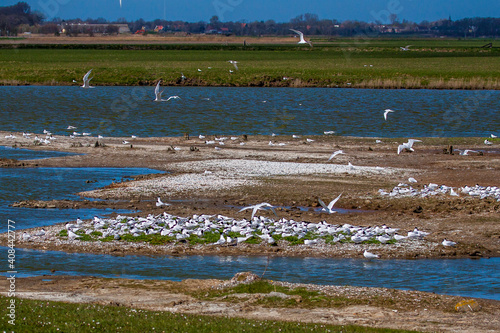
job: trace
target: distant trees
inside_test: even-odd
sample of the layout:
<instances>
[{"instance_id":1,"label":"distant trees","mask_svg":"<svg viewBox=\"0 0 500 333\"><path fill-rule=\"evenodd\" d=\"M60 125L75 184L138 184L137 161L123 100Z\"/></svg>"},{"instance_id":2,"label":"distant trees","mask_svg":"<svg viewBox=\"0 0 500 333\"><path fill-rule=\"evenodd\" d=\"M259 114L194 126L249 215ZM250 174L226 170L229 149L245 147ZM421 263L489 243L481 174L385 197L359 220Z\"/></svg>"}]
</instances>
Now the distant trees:
<instances>
[{"instance_id":1,"label":"distant trees","mask_svg":"<svg viewBox=\"0 0 500 333\"><path fill-rule=\"evenodd\" d=\"M32 13L29 5L25 2L20 2L12 6L0 7L0 35L4 36L9 35L17 35L19 26L23 25L27 25L31 26L42 23L42 15L38 13Z\"/></svg>"},{"instance_id":2,"label":"distant trees","mask_svg":"<svg viewBox=\"0 0 500 333\"><path fill-rule=\"evenodd\" d=\"M183 32L188 34L213 33L233 34L241 36L254 36L271 35L275 36L292 35L290 28L301 30L307 35L336 36L344 36L348 37L381 35L394 33L413 35L463 37L500 37L500 18L484 18L478 17L461 19L453 22L450 18L431 22L427 21L417 23L406 20L399 21L397 15L390 15L388 18L391 23L385 24L378 22L367 22L352 20L340 21L333 19L319 19L317 14L307 13L299 15L287 22L279 23L273 20L247 22L243 20L235 22L221 22L218 16L212 16L208 22L201 21L197 22L171 21L157 19L153 21L138 20L129 22L124 18L120 18L114 22L110 22L101 17L96 19L88 18L85 22L79 18L64 21L59 18L54 18L49 22L43 24L43 15L32 11L30 7L26 2L20 2L12 6L0 7L0 35L15 35L19 32L29 31L53 34L58 34L61 26L65 26L65 33L74 36L80 33L90 34L99 33L118 33L118 28L115 24L127 24L132 32L140 30L144 27L146 31L151 31L157 26L164 26L160 33L174 33ZM85 27L85 24L93 24L100 25L103 27Z\"/></svg>"}]
</instances>

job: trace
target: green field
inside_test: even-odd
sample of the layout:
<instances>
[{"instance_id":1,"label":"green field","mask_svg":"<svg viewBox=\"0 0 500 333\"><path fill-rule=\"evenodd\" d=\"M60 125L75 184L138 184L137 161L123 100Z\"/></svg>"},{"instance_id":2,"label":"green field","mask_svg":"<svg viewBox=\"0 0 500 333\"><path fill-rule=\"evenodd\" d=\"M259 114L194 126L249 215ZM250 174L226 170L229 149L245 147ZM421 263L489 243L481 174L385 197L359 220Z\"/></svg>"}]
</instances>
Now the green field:
<instances>
[{"instance_id":1,"label":"green field","mask_svg":"<svg viewBox=\"0 0 500 333\"><path fill-rule=\"evenodd\" d=\"M39 84L44 85L71 85L73 78L80 83L84 74L92 68L95 74L92 85L153 85L160 78L165 85L233 86L284 86L299 87L312 86L329 87L400 88L500 89L500 48L480 48L489 41L483 40L464 41L456 40L383 40L362 38L338 40L329 42L317 40L314 48L291 45L252 45L245 48L240 45L180 45L58 45L36 46L30 45L18 48L0 48L0 84L9 85ZM235 70L228 60L238 60L239 71ZM399 46L412 45L411 51L401 51ZM187 77L186 81L181 81L181 72Z\"/></svg>"},{"instance_id":2,"label":"green field","mask_svg":"<svg viewBox=\"0 0 500 333\"><path fill-rule=\"evenodd\" d=\"M159 312L133 309L121 306L107 306L95 304L76 304L20 299L15 299L16 303L15 320L15 326L8 324L9 318L4 314L1 319L0 327L1 331L30 332L158 332L191 332L195 333L226 332L318 332L377 333L410 332L401 330L367 328L359 326L339 326L318 324L261 320L251 320L223 317L175 314L168 312ZM7 304L9 299L1 296L2 304Z\"/></svg>"}]
</instances>

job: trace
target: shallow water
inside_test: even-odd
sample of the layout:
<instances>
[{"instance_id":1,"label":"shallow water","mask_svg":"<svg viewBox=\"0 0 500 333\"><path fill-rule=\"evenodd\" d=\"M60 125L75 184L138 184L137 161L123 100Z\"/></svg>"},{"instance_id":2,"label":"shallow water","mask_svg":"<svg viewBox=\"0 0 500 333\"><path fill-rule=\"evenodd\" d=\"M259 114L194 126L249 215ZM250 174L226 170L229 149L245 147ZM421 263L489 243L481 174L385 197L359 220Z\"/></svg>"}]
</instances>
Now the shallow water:
<instances>
[{"instance_id":1,"label":"shallow water","mask_svg":"<svg viewBox=\"0 0 500 333\"><path fill-rule=\"evenodd\" d=\"M29 200L44 200L61 199L81 200L75 193L103 187L112 183L126 180L135 175L155 173L159 173L162 171L144 168L0 168L0 228L4 231L7 227L7 220L15 220L17 229L22 229L54 224L60 222L74 220L78 217L85 219L98 215L108 214L114 211L118 213L131 213L127 210L93 209L47 209L17 208L8 206L16 201ZM52 152L22 150L22 159L46 158L52 156L61 156ZM20 155L20 149L0 149L0 157L13 158Z\"/></svg>"},{"instance_id":2,"label":"shallow water","mask_svg":"<svg viewBox=\"0 0 500 333\"><path fill-rule=\"evenodd\" d=\"M0 158L4 158L20 160L37 159L42 159L54 157L60 157L65 156L76 155L78 154L64 152L52 151L35 151L27 149L20 148L16 148L5 146L0 146Z\"/></svg>"},{"instance_id":3,"label":"shallow water","mask_svg":"<svg viewBox=\"0 0 500 333\"><path fill-rule=\"evenodd\" d=\"M230 279L236 272L249 271L261 275L269 279L289 282L331 285L345 285L389 288L424 291L444 294L493 299L500 300L500 258L481 259L409 260L380 260L370 261L363 259L284 258L279 257L271 258L261 257L239 256L154 256L125 256L121 257L106 255L78 254L67 254L63 252L16 249L16 266L19 277L25 276L50 275L53 268L56 275L87 275L114 278L182 280L190 278L203 279ZM0 247L0 252L7 250Z\"/></svg>"},{"instance_id":4,"label":"shallow water","mask_svg":"<svg viewBox=\"0 0 500 333\"><path fill-rule=\"evenodd\" d=\"M41 133L45 128L55 134L70 134L74 130L67 130L68 125L76 126L79 133L89 132L96 136L125 136L135 135L144 137L210 134L238 135L245 134L301 134L306 135L321 134L325 131L334 130L337 135L369 137L474 136L485 137L500 132L500 91L339 89L321 88L257 88L165 87L164 98L175 94L182 98L165 102L153 102L154 87L97 87L93 89L82 89L76 86L26 86L16 87L2 86L0 90L0 131L23 131ZM382 112L388 108L395 110L385 122Z\"/></svg>"}]
</instances>

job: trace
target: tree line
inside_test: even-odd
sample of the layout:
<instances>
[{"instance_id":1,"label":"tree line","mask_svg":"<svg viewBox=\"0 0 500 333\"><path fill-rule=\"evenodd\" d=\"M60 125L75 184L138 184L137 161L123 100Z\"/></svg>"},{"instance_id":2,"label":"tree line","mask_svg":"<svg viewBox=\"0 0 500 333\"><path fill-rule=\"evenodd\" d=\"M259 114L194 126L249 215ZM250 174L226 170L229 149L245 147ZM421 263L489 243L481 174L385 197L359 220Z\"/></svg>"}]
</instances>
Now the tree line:
<instances>
[{"instance_id":1,"label":"tree line","mask_svg":"<svg viewBox=\"0 0 500 333\"><path fill-rule=\"evenodd\" d=\"M397 15L390 15L389 22L368 22L353 20L340 21L333 19L319 19L318 15L309 13L297 16L289 21L280 23L273 20L246 22L248 21L223 22L216 16L212 16L208 22L202 21L196 22L174 21L157 19L152 21L146 21L142 19L128 22L124 17L113 22L102 18L82 20L78 18L65 20L54 18L46 21L41 13L32 12L30 6L24 2L20 2L12 6L0 7L0 35L16 35L25 31L41 33L58 33L61 26L82 23L108 25L106 32L117 32L111 25L116 24L127 24L132 32L143 30L158 33L172 33L195 34L205 33L222 34L232 34L240 36L276 36L289 35L291 28L300 30L310 36L327 36L354 37L362 35L369 36L384 34L419 35L432 37L436 36L459 37L500 37L500 18L482 17L466 18L454 21L450 18L430 22L424 21L417 23L406 20L398 20ZM104 31L81 31L81 33L101 33Z\"/></svg>"}]
</instances>

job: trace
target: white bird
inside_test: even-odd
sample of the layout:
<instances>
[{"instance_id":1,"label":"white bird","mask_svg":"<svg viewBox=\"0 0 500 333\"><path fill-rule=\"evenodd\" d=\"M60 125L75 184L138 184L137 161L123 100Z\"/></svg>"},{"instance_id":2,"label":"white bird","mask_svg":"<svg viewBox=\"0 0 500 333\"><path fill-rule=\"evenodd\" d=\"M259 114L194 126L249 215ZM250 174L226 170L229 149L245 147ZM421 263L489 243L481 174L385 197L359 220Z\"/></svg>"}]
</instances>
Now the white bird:
<instances>
[{"instance_id":1,"label":"white bird","mask_svg":"<svg viewBox=\"0 0 500 333\"><path fill-rule=\"evenodd\" d=\"M71 239L76 239L82 237L78 235L77 234L70 230L68 230L68 238Z\"/></svg>"},{"instance_id":2,"label":"white bird","mask_svg":"<svg viewBox=\"0 0 500 333\"><path fill-rule=\"evenodd\" d=\"M92 69L88 71L83 78L83 82L84 84L80 87L85 88L95 88L91 86L90 85L90 81L93 77L92 76L89 80L89 77L92 71Z\"/></svg>"},{"instance_id":3,"label":"white bird","mask_svg":"<svg viewBox=\"0 0 500 333\"><path fill-rule=\"evenodd\" d=\"M324 134L327 135L331 135L335 133L335 131L324 131Z\"/></svg>"},{"instance_id":4,"label":"white bird","mask_svg":"<svg viewBox=\"0 0 500 333\"><path fill-rule=\"evenodd\" d=\"M226 241L226 240L222 234L221 233L220 239L216 242L213 244L217 245L221 245L225 243Z\"/></svg>"},{"instance_id":5,"label":"white bird","mask_svg":"<svg viewBox=\"0 0 500 333\"><path fill-rule=\"evenodd\" d=\"M404 47L400 47L400 49L404 51L408 51L410 46L411 46L413 45L408 45Z\"/></svg>"},{"instance_id":6,"label":"white bird","mask_svg":"<svg viewBox=\"0 0 500 333\"><path fill-rule=\"evenodd\" d=\"M181 73L181 79L183 82L186 78L182 72Z\"/></svg>"},{"instance_id":7,"label":"white bird","mask_svg":"<svg viewBox=\"0 0 500 333\"><path fill-rule=\"evenodd\" d=\"M29 241L31 237L28 233L24 232L23 232L22 236L22 240L25 241Z\"/></svg>"},{"instance_id":8,"label":"white bird","mask_svg":"<svg viewBox=\"0 0 500 333\"><path fill-rule=\"evenodd\" d=\"M348 166L350 170L354 170L355 168L355 166L350 162L348 162Z\"/></svg>"},{"instance_id":9,"label":"white bird","mask_svg":"<svg viewBox=\"0 0 500 333\"><path fill-rule=\"evenodd\" d=\"M493 138L497 138L497 136L493 134L490 134L490 137Z\"/></svg>"},{"instance_id":10,"label":"white bird","mask_svg":"<svg viewBox=\"0 0 500 333\"><path fill-rule=\"evenodd\" d=\"M239 212L241 212L248 209L252 209L252 213L251 218L252 220L255 215L255 214L258 210L262 210L269 209L278 217L276 212L274 208L275 207L268 203L263 202L265 203L262 203L246 207L242 208Z\"/></svg>"},{"instance_id":11,"label":"white bird","mask_svg":"<svg viewBox=\"0 0 500 333\"><path fill-rule=\"evenodd\" d=\"M387 117L388 113L392 112L396 112L390 109L386 109L384 112L384 119L387 120Z\"/></svg>"},{"instance_id":12,"label":"white bird","mask_svg":"<svg viewBox=\"0 0 500 333\"><path fill-rule=\"evenodd\" d=\"M488 145L492 145L493 143L492 142L487 140L486 138L484 141L484 144Z\"/></svg>"},{"instance_id":13,"label":"white bird","mask_svg":"<svg viewBox=\"0 0 500 333\"><path fill-rule=\"evenodd\" d=\"M157 199L156 206L159 207L165 206L169 206L170 204L162 202L159 196Z\"/></svg>"},{"instance_id":14,"label":"white bird","mask_svg":"<svg viewBox=\"0 0 500 333\"><path fill-rule=\"evenodd\" d=\"M409 139L407 143L404 143L398 146L398 155L404 150L408 150L413 152L414 150L412 147L415 142L422 142L421 140L413 139Z\"/></svg>"},{"instance_id":15,"label":"white bird","mask_svg":"<svg viewBox=\"0 0 500 333\"><path fill-rule=\"evenodd\" d=\"M453 188L450 188L450 195L453 196L459 196L459 195L456 191L455 192Z\"/></svg>"},{"instance_id":16,"label":"white bird","mask_svg":"<svg viewBox=\"0 0 500 333\"><path fill-rule=\"evenodd\" d=\"M375 142L379 144L380 143L382 143L382 141L377 139Z\"/></svg>"},{"instance_id":17,"label":"white bird","mask_svg":"<svg viewBox=\"0 0 500 333\"><path fill-rule=\"evenodd\" d=\"M443 246L455 246L456 244L456 242L446 240L445 238L442 243Z\"/></svg>"},{"instance_id":18,"label":"white bird","mask_svg":"<svg viewBox=\"0 0 500 333\"><path fill-rule=\"evenodd\" d=\"M200 138L198 139L205 139L205 136L200 134L198 137Z\"/></svg>"},{"instance_id":19,"label":"white bird","mask_svg":"<svg viewBox=\"0 0 500 333\"><path fill-rule=\"evenodd\" d=\"M34 234L34 236L40 237L45 235L46 233L45 229L43 227L41 230Z\"/></svg>"},{"instance_id":20,"label":"white bird","mask_svg":"<svg viewBox=\"0 0 500 333\"><path fill-rule=\"evenodd\" d=\"M415 178L411 177L407 179L409 180L408 181L411 183L417 183L417 180Z\"/></svg>"},{"instance_id":21,"label":"white bird","mask_svg":"<svg viewBox=\"0 0 500 333\"><path fill-rule=\"evenodd\" d=\"M379 255L374 254L365 250L363 254L365 258L370 259L374 259L379 258Z\"/></svg>"},{"instance_id":22,"label":"white bird","mask_svg":"<svg viewBox=\"0 0 500 333\"><path fill-rule=\"evenodd\" d=\"M78 217L76 221L77 223L77 225L82 225L84 223L83 220L82 220Z\"/></svg>"},{"instance_id":23,"label":"white bird","mask_svg":"<svg viewBox=\"0 0 500 333\"><path fill-rule=\"evenodd\" d=\"M299 44L308 44L312 47L313 46L311 42L310 41L306 41L304 38L304 34L300 31L294 29L290 29L290 30L299 35L300 39L298 43Z\"/></svg>"},{"instance_id":24,"label":"white bird","mask_svg":"<svg viewBox=\"0 0 500 333\"><path fill-rule=\"evenodd\" d=\"M161 96L164 90L163 89L160 93L160 88L161 80L159 80L156 86L155 91L155 97L154 101L159 102L164 101L166 101L162 99Z\"/></svg>"},{"instance_id":25,"label":"white bird","mask_svg":"<svg viewBox=\"0 0 500 333\"><path fill-rule=\"evenodd\" d=\"M460 150L456 149L460 152L459 155L466 156L470 155L468 154L471 153L479 153L479 151L471 150L467 149L463 150Z\"/></svg>"},{"instance_id":26,"label":"white bird","mask_svg":"<svg viewBox=\"0 0 500 333\"><path fill-rule=\"evenodd\" d=\"M314 142L315 140L308 138L305 140L308 142Z\"/></svg>"},{"instance_id":27,"label":"white bird","mask_svg":"<svg viewBox=\"0 0 500 333\"><path fill-rule=\"evenodd\" d=\"M175 95L176 96L171 96L167 98L168 99L164 101L169 101L171 99L180 99L180 97Z\"/></svg>"},{"instance_id":28,"label":"white bird","mask_svg":"<svg viewBox=\"0 0 500 333\"><path fill-rule=\"evenodd\" d=\"M69 125L67 128L69 130L73 129L77 129L77 127Z\"/></svg>"},{"instance_id":29,"label":"white bird","mask_svg":"<svg viewBox=\"0 0 500 333\"><path fill-rule=\"evenodd\" d=\"M122 143L123 144L125 145L131 143L125 140L123 140Z\"/></svg>"},{"instance_id":30,"label":"white bird","mask_svg":"<svg viewBox=\"0 0 500 333\"><path fill-rule=\"evenodd\" d=\"M238 66L237 65L238 62L237 61L229 60L228 62L234 65L235 69L238 70L239 70Z\"/></svg>"},{"instance_id":31,"label":"white bird","mask_svg":"<svg viewBox=\"0 0 500 333\"><path fill-rule=\"evenodd\" d=\"M318 201L325 211L326 210L329 214L336 213L336 211L332 209L335 204L340 198L343 193L341 193L341 194L329 203L328 206L319 198L318 197Z\"/></svg>"},{"instance_id":32,"label":"white bird","mask_svg":"<svg viewBox=\"0 0 500 333\"><path fill-rule=\"evenodd\" d=\"M333 152L329 159L327 160L329 161L333 159L335 157L340 154L346 154L341 150L336 150L338 151Z\"/></svg>"}]
</instances>

